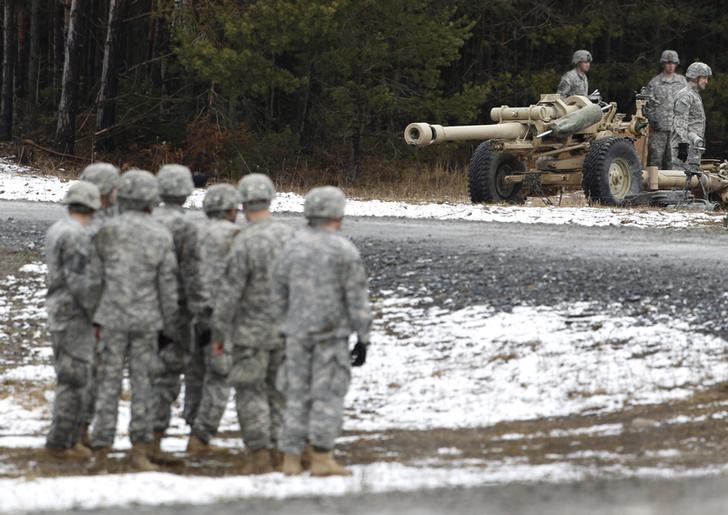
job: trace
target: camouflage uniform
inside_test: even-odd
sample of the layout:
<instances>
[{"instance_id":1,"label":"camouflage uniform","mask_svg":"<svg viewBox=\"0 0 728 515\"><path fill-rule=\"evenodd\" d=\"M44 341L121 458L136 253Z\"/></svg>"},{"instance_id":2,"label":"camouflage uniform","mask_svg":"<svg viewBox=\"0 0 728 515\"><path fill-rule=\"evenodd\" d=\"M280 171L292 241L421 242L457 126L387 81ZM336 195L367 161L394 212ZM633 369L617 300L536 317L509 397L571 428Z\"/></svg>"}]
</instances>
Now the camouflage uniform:
<instances>
[{"instance_id":1,"label":"camouflage uniform","mask_svg":"<svg viewBox=\"0 0 728 515\"><path fill-rule=\"evenodd\" d=\"M688 162L699 163L702 151L697 148L704 146L704 140L706 121L704 109L697 82L690 80L687 85L676 94L674 103L673 128L671 136L672 160L674 169L683 169L686 165L677 158L679 143L689 143ZM709 67L701 63L693 63L688 69L687 76L692 79L691 73L696 65L701 65L707 69L704 73L708 76L712 73Z\"/></svg>"},{"instance_id":2,"label":"camouflage uniform","mask_svg":"<svg viewBox=\"0 0 728 515\"><path fill-rule=\"evenodd\" d=\"M588 79L586 74L575 68L565 73L561 78L557 90L560 95L564 97L575 95L588 96Z\"/></svg>"},{"instance_id":3,"label":"camouflage uniform","mask_svg":"<svg viewBox=\"0 0 728 515\"><path fill-rule=\"evenodd\" d=\"M204 299L202 295L203 283L200 276L200 258L197 228L194 222L189 219L181 206L166 204L155 209L153 213L153 218L168 229L172 235L178 267L177 282L178 280L179 324L176 331L180 339L177 345L168 345L158 353L164 365L164 372L155 377L153 387L155 394L155 409L154 432L163 432L168 428L171 415L171 405L178 397L181 387L181 374L184 370L192 348L192 316L200 316L204 307Z\"/></svg>"},{"instance_id":4,"label":"camouflage uniform","mask_svg":"<svg viewBox=\"0 0 728 515\"><path fill-rule=\"evenodd\" d=\"M103 272L103 293L93 321L100 326L100 360L98 374L98 389L92 437L93 448L104 449L112 446L115 434L124 363L128 360L132 393L130 439L136 448L143 449L152 438L153 426L151 376L157 348L159 331L163 329L169 336L176 336L178 303L177 268L172 237L167 229L153 220L145 209L150 208L157 194L156 179L149 172L134 170L122 175L119 191L120 215L100 230L95 239L95 246Z\"/></svg>"},{"instance_id":5,"label":"camouflage uniform","mask_svg":"<svg viewBox=\"0 0 728 515\"><path fill-rule=\"evenodd\" d=\"M237 413L245 445L250 449L273 448L277 443L284 402L282 394L276 387L275 382L283 357L283 340L275 327L270 298L270 271L273 262L293 233L293 228L270 218L254 222L250 222L235 240L227 262L224 279L220 288L213 316L213 341L225 337L233 342L233 366L230 376L230 383L235 387Z\"/></svg>"},{"instance_id":6,"label":"camouflage uniform","mask_svg":"<svg viewBox=\"0 0 728 515\"><path fill-rule=\"evenodd\" d=\"M203 442L208 443L217 430L228 401L230 390L227 379L231 364L229 353L223 357L212 354L210 345L198 341L193 359L190 366L197 368L190 378L190 383L195 379L202 382L192 386L196 389L189 392L194 393L185 406L185 416L192 427L191 433ZM240 226L223 218L212 218L201 228L200 251L202 259L201 272L203 280L205 296L213 308L213 298L221 291L226 259L233 240L240 230ZM207 320L204 328L208 330L210 321Z\"/></svg>"},{"instance_id":7,"label":"camouflage uniform","mask_svg":"<svg viewBox=\"0 0 728 515\"><path fill-rule=\"evenodd\" d=\"M50 333L57 379L51 428L47 436L46 446L50 449L62 450L74 447L79 441L88 386L90 380L95 344L91 319L97 298L93 293L88 268L91 243L88 231L77 221L69 217L56 221L49 230L46 237L45 256L48 268L46 304L48 327ZM96 187L88 183L81 185L77 184L70 188L66 199L73 199L73 190L86 188L96 196L95 208L99 207L99 193Z\"/></svg>"},{"instance_id":8,"label":"camouflage uniform","mask_svg":"<svg viewBox=\"0 0 728 515\"><path fill-rule=\"evenodd\" d=\"M314 227L308 227L301 230L286 244L276 263L273 275L272 304L278 314L286 340L286 353L283 373L279 375L279 386L286 398L283 430L280 439L280 449L289 454L302 454L307 439L313 446L324 449L332 449L340 430L343 416L343 402L350 383L350 357L347 339L353 330L362 342L368 342L371 319L366 275L358 250L347 239L327 229Z\"/></svg>"}]
</instances>

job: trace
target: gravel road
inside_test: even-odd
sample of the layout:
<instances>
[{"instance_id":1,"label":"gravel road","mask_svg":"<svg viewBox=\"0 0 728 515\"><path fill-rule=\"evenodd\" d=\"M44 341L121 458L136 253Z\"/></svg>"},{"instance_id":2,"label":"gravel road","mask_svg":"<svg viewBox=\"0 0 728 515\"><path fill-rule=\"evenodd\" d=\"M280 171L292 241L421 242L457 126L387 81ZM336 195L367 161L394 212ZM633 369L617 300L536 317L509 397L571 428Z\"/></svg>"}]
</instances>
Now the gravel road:
<instances>
[{"instance_id":1,"label":"gravel road","mask_svg":"<svg viewBox=\"0 0 728 515\"><path fill-rule=\"evenodd\" d=\"M728 231L719 228L682 230L513 224L393 219L352 218L345 221L344 232L359 245L371 277L372 295L377 296L390 289L421 298L423 304L442 305L445 301L453 309L481 303L506 311L523 304L548 306L579 301L593 302L598 309L651 321L670 314L689 321L694 329L728 339L728 299L722 274L728 264ZM477 488L473 489L357 496L353 498L304 499L283 501L255 500L197 508L159 508L100 511L95 513L231 513L243 510L250 513L438 513L447 511L464 513L623 514L724 513L728 502L728 479L720 477L696 480L586 482L560 485L540 484ZM0 201L0 248L40 251L46 228L64 212L60 205L14 201ZM300 215L280 215L292 224L302 224Z\"/></svg>"}]
</instances>

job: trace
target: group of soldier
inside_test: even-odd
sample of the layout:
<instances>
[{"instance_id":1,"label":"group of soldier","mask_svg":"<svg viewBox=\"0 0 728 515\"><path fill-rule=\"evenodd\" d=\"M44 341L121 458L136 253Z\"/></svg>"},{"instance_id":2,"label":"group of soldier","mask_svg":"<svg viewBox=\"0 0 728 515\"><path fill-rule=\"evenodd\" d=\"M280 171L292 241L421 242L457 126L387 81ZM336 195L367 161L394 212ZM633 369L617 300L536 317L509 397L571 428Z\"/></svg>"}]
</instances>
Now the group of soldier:
<instances>
[{"instance_id":1,"label":"group of soldier","mask_svg":"<svg viewBox=\"0 0 728 515\"><path fill-rule=\"evenodd\" d=\"M686 163L694 165L699 164L705 143L705 114L700 92L705 89L712 74L712 70L707 64L696 61L689 65L684 76L675 72L680 62L678 54L675 50L664 50L659 61L663 71L650 80L646 88L645 94L649 99L646 110L646 115L650 124L648 165L664 169L685 169ZM587 74L591 66L592 56L588 50L578 50L573 54L572 61L575 67L563 75L556 90L564 97L575 95L589 96L589 90Z\"/></svg>"},{"instance_id":2,"label":"group of soldier","mask_svg":"<svg viewBox=\"0 0 728 515\"><path fill-rule=\"evenodd\" d=\"M221 451L211 445L233 388L240 429L246 450L244 467L248 473L266 473L277 470L293 476L309 468L312 475L350 475L331 455L343 418L343 402L350 383L351 367L365 364L371 320L366 273L357 249L340 234L345 202L344 192L332 186L313 188L304 199L304 214L309 224L297 230L273 217L270 207L276 191L266 174L244 175L236 188L228 183L210 186L203 200L204 222L194 222L182 207L194 188L191 171L182 165L164 165L156 175L139 169L122 173L110 163L94 163L70 186L63 201L69 214L49 228L45 249L48 272L47 310L57 381L52 422L46 443L47 453L54 459L89 460L92 472L108 471L108 454L114 442L124 372L127 367L131 390L130 467L145 472L183 463L182 459L161 450L161 442L170 424L171 408L185 382L184 417L191 430L186 452L197 455ZM240 224L236 219L241 204L247 222ZM351 333L358 337L352 351L348 350Z\"/></svg>"}]
</instances>

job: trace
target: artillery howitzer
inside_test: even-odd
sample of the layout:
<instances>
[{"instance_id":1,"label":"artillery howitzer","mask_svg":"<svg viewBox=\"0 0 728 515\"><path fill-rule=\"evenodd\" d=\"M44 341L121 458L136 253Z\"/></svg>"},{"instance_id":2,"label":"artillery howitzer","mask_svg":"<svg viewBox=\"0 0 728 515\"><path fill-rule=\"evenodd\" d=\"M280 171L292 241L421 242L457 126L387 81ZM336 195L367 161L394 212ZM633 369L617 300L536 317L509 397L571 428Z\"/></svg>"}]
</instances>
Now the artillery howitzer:
<instances>
[{"instance_id":1,"label":"artillery howitzer","mask_svg":"<svg viewBox=\"0 0 728 515\"><path fill-rule=\"evenodd\" d=\"M713 161L705 161L699 167L699 174L686 174L684 170L659 170L655 167L646 167L649 125L643 111L648 99L644 95L637 95L635 112L627 121L625 115L617 112L616 103L596 104L585 96L574 96L563 99L559 94L544 94L537 104L526 107L501 106L491 109L490 116L494 125L448 126L413 123L405 128L404 138L408 144L419 147L450 141L482 140L472 155L469 167L469 193L473 203L522 203L529 196L545 197L566 190L583 190L590 201L610 205L620 205L640 200L649 204L651 198L664 200L663 204L671 203L675 195L670 190L689 190L696 195L708 194L717 197L721 204L728 204L728 171Z\"/></svg>"}]
</instances>

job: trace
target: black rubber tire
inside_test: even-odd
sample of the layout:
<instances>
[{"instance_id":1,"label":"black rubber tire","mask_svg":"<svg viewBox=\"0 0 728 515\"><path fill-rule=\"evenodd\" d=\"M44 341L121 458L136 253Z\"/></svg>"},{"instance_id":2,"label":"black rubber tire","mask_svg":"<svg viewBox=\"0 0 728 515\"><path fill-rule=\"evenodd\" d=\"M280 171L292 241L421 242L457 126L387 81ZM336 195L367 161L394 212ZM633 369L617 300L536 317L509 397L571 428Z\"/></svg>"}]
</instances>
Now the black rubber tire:
<instances>
[{"instance_id":1,"label":"black rubber tire","mask_svg":"<svg viewBox=\"0 0 728 515\"><path fill-rule=\"evenodd\" d=\"M471 201L475 203L498 203L503 202L515 204L522 204L526 200L522 192L522 184L518 183L506 186L499 180L499 176L506 175L516 172L525 173L525 166L518 158L510 154L501 152L494 152L491 148L491 142L489 140L480 144L473 153L469 167L469 190Z\"/></svg>"},{"instance_id":2,"label":"black rubber tire","mask_svg":"<svg viewBox=\"0 0 728 515\"><path fill-rule=\"evenodd\" d=\"M582 184L586 197L592 202L607 205L620 205L627 199L639 194L642 190L642 169L640 161L631 140L618 137L609 137L595 142L591 145L585 157L583 168ZM614 166L623 172L615 174L616 179L610 177L610 168Z\"/></svg>"}]
</instances>

